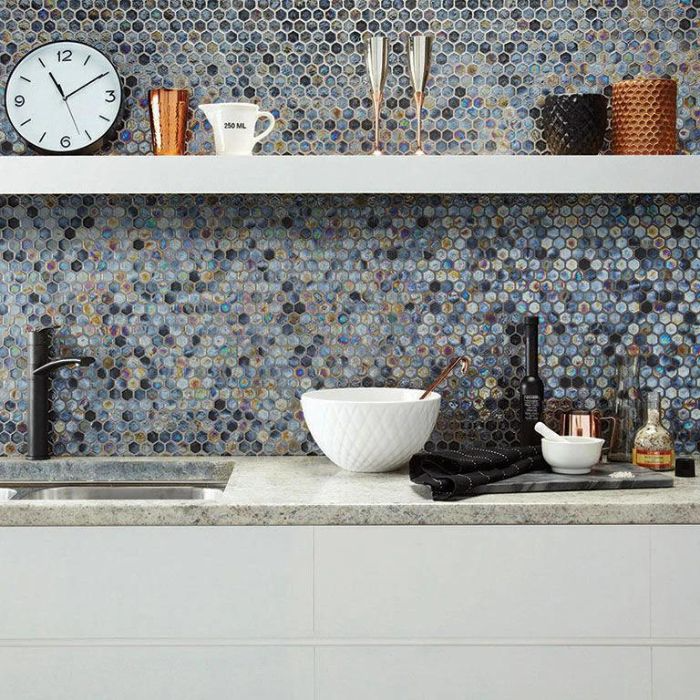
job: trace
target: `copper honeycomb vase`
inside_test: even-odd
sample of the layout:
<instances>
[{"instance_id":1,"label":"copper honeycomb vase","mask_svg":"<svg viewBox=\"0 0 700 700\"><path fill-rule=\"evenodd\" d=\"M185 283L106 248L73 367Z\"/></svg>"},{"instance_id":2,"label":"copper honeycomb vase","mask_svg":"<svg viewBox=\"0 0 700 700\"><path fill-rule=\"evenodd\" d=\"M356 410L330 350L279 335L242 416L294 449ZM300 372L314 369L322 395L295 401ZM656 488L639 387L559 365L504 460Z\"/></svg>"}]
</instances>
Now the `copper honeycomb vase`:
<instances>
[{"instance_id":1,"label":"copper honeycomb vase","mask_svg":"<svg viewBox=\"0 0 700 700\"><path fill-rule=\"evenodd\" d=\"M607 98L600 94L575 94L573 95L550 95L546 97L542 115L543 136L550 152L555 155L594 155L599 153L603 146L607 124Z\"/></svg>"},{"instance_id":2,"label":"copper honeycomb vase","mask_svg":"<svg viewBox=\"0 0 700 700\"><path fill-rule=\"evenodd\" d=\"M676 111L677 85L674 79L646 78L627 80L614 84L612 88L612 149L614 154L623 155L665 155L677 153Z\"/></svg>"}]
</instances>

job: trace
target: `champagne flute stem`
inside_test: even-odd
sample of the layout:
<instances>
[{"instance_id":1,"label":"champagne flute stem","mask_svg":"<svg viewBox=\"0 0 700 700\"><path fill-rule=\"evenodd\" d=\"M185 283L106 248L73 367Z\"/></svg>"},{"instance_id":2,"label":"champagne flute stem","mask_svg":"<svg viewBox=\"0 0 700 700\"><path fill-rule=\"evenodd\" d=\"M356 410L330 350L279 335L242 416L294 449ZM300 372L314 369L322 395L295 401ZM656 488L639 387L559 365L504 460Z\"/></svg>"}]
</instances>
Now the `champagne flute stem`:
<instances>
[{"instance_id":1,"label":"champagne flute stem","mask_svg":"<svg viewBox=\"0 0 700 700\"><path fill-rule=\"evenodd\" d=\"M422 142L422 114L424 95L422 92L416 92L415 95L417 125L416 138L417 136L417 153L423 153Z\"/></svg>"},{"instance_id":2,"label":"champagne flute stem","mask_svg":"<svg viewBox=\"0 0 700 700\"><path fill-rule=\"evenodd\" d=\"M374 154L381 154L380 141L380 114L382 98L382 94L373 94L374 120Z\"/></svg>"}]
</instances>

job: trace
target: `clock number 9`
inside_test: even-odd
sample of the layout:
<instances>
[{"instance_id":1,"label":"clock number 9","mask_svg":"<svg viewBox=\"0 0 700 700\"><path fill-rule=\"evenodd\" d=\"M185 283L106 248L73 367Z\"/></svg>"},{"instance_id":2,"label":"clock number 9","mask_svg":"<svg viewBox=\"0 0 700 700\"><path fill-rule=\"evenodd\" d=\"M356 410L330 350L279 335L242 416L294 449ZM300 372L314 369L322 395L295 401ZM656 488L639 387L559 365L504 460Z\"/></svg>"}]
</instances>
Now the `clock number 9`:
<instances>
[{"instance_id":1,"label":"clock number 9","mask_svg":"<svg viewBox=\"0 0 700 700\"><path fill-rule=\"evenodd\" d=\"M71 141L69 136L63 136L60 141L60 145L65 149L69 148L71 145Z\"/></svg>"},{"instance_id":2,"label":"clock number 9","mask_svg":"<svg viewBox=\"0 0 700 700\"><path fill-rule=\"evenodd\" d=\"M106 93L109 96L104 99L108 103L114 102L116 99L114 90L107 90Z\"/></svg>"},{"instance_id":3,"label":"clock number 9","mask_svg":"<svg viewBox=\"0 0 700 700\"><path fill-rule=\"evenodd\" d=\"M69 48L64 50L57 50L57 62L68 62L72 61L72 52Z\"/></svg>"},{"instance_id":4,"label":"clock number 9","mask_svg":"<svg viewBox=\"0 0 700 700\"><path fill-rule=\"evenodd\" d=\"M14 103L16 107L21 107L25 104L25 100L24 96L20 95L16 95L14 99Z\"/></svg>"}]
</instances>

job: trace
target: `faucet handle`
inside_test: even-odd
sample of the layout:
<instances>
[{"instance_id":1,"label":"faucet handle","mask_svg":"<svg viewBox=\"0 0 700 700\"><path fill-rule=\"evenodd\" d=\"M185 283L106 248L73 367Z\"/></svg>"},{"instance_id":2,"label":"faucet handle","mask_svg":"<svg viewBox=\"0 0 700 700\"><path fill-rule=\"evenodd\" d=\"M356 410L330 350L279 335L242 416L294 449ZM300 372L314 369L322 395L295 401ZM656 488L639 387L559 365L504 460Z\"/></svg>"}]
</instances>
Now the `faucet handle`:
<instances>
[{"instance_id":1,"label":"faucet handle","mask_svg":"<svg viewBox=\"0 0 700 700\"><path fill-rule=\"evenodd\" d=\"M35 330L29 331L29 345L35 345L50 346L53 339L53 331L61 327L59 326L48 326L50 327L45 327Z\"/></svg>"}]
</instances>

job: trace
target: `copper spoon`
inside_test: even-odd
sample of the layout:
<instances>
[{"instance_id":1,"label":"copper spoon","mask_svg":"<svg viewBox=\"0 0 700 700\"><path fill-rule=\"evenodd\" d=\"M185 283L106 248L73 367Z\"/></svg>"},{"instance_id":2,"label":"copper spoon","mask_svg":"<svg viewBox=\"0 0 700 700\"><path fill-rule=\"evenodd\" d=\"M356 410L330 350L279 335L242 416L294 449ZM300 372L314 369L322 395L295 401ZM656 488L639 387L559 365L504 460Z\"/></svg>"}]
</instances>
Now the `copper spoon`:
<instances>
[{"instance_id":1,"label":"copper spoon","mask_svg":"<svg viewBox=\"0 0 700 700\"><path fill-rule=\"evenodd\" d=\"M464 375L469 367L470 363L469 359L465 356L458 356L453 358L447 366L429 386L419 398L421 400L427 397L444 379L448 377L457 365L461 363L461 370Z\"/></svg>"}]
</instances>

